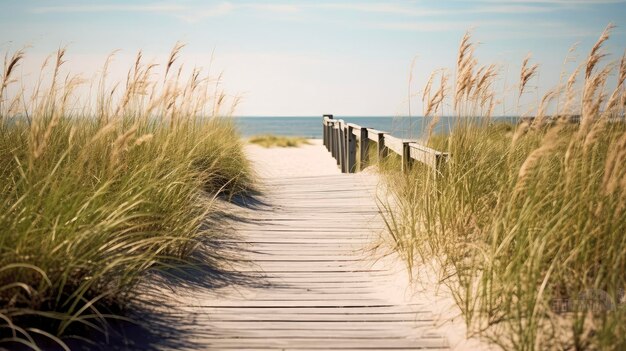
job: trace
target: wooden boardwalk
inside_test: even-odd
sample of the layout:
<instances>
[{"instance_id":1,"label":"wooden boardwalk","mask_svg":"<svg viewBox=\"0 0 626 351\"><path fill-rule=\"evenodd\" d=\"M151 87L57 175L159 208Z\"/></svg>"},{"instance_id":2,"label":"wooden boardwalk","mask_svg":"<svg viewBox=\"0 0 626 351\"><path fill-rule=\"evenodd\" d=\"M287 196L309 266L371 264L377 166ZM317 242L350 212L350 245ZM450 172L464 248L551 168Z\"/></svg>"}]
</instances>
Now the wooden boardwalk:
<instances>
[{"instance_id":1,"label":"wooden boardwalk","mask_svg":"<svg viewBox=\"0 0 626 351\"><path fill-rule=\"evenodd\" d=\"M342 174L324 147L318 144L297 149L264 149L252 147L249 151L256 162L264 188L262 200L267 208L247 211L246 220L233 224L240 237L228 243L241 245L244 252L233 268L256 275L263 283L255 286L225 287L208 296L197 296L183 308L196 316L195 329L202 331L188 335L202 348L214 350L393 350L444 349L448 347L446 338L433 332L433 318L426 304L406 302L398 291L398 266L388 266L373 259L369 249L383 231L383 223L375 201L376 176L368 173Z\"/></svg>"}]
</instances>

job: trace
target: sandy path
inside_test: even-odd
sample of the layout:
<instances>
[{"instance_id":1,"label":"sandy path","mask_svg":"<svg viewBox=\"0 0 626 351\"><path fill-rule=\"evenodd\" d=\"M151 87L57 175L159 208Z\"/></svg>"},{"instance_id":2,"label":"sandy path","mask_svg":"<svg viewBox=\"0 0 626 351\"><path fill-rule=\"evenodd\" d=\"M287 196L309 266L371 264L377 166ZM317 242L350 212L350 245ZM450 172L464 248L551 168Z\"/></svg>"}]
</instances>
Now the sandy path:
<instances>
[{"instance_id":1,"label":"sandy path","mask_svg":"<svg viewBox=\"0 0 626 351\"><path fill-rule=\"evenodd\" d=\"M245 251L241 261L233 265L234 270L258 275L257 286L238 287L236 293L228 286L212 296L196 296L187 310L206 317L199 317L199 322L208 333L194 334L199 344L211 349L269 349L292 350L315 349L370 349L383 350L446 349L448 340L440 334L432 332L435 326L433 317L423 302L416 303L405 299L406 277L399 273L398 266L383 260L373 261L371 249L384 227L374 199L378 178L371 174L341 175L334 161L318 140L313 144L297 148L264 148L252 145L247 146L247 152L261 180L263 195L260 199L265 205L246 213L247 220L234 224L241 238L236 241Z\"/></svg>"},{"instance_id":2,"label":"sandy path","mask_svg":"<svg viewBox=\"0 0 626 351\"><path fill-rule=\"evenodd\" d=\"M150 342L153 349L245 350L383 350L448 349L451 345L461 349L476 349L477 344L459 343L464 332L459 320L454 324L442 322L443 313L433 313L434 308L439 309L451 300L442 299L428 286L418 289L410 286L404 265L392 255L381 258L379 245L384 225L375 200L378 187L378 177L373 173L341 174L332 158L318 140L311 145L295 148L264 148L253 145L246 146L246 151L253 162L262 184L262 196L240 208L230 208L232 230L225 230L226 237L213 244L216 257L232 257L229 264L213 272L200 274L182 290L178 281L173 281L172 290L163 290L155 304L162 304L159 322L163 330L156 343Z\"/></svg>"},{"instance_id":3,"label":"sandy path","mask_svg":"<svg viewBox=\"0 0 626 351\"><path fill-rule=\"evenodd\" d=\"M254 163L255 169L262 179L273 179L291 177L324 176L329 175L336 175L341 174L334 159L324 150L320 139L311 139L311 145L303 145L297 148L264 148L257 145L250 144L246 145L246 151L250 160Z\"/></svg>"}]
</instances>

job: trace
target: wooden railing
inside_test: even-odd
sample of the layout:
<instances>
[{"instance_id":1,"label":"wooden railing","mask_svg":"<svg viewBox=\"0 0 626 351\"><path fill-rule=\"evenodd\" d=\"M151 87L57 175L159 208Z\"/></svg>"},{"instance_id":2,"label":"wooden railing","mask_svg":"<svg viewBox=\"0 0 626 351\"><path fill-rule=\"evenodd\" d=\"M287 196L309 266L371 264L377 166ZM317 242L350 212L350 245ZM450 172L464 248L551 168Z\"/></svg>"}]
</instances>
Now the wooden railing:
<instances>
[{"instance_id":1,"label":"wooden railing","mask_svg":"<svg viewBox=\"0 0 626 351\"><path fill-rule=\"evenodd\" d=\"M430 167L435 173L439 173L443 165L447 161L448 153L441 152L427 147L418 143L414 140L407 140L394 137L387 132L381 131L334 119L332 115L323 115L323 144L336 160L343 173L353 173L361 170L370 163L369 152L370 145L376 144L376 154L379 160L385 158L391 151L402 158L402 169L407 171L416 160ZM359 155L359 162L357 162L357 151Z\"/></svg>"}]
</instances>

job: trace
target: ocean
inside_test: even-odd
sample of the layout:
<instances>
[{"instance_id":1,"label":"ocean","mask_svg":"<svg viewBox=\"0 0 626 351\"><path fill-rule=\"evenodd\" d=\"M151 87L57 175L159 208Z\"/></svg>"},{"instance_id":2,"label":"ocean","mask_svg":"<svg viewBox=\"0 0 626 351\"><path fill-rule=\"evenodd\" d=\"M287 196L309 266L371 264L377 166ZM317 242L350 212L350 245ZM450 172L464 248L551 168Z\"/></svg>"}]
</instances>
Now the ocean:
<instances>
[{"instance_id":1,"label":"ocean","mask_svg":"<svg viewBox=\"0 0 626 351\"><path fill-rule=\"evenodd\" d=\"M243 137L268 134L287 136L298 136L318 139L322 139L322 116L286 117L257 116L253 117L233 117ZM373 117L345 116L335 116L334 119L339 119L362 126L388 132L397 137L418 139L423 135L431 119L422 117L391 117L387 116ZM434 129L434 133L448 133L455 124L456 117L442 117ZM514 123L518 122L518 117L492 117L493 122L507 122Z\"/></svg>"}]
</instances>

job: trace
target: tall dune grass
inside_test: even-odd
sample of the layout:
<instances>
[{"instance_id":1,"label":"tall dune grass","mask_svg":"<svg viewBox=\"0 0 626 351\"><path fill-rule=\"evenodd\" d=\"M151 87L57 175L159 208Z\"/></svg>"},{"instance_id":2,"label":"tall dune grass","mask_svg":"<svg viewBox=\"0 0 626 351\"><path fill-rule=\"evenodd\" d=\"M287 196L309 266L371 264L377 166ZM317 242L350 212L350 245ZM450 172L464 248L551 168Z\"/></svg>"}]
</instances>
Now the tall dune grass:
<instances>
[{"instance_id":1,"label":"tall dune grass","mask_svg":"<svg viewBox=\"0 0 626 351\"><path fill-rule=\"evenodd\" d=\"M310 141L303 137L286 136L268 135L257 135L251 137L248 141L249 143L259 145L266 148L277 147L299 147L303 145L307 145L311 144Z\"/></svg>"},{"instance_id":2,"label":"tall dune grass","mask_svg":"<svg viewBox=\"0 0 626 351\"><path fill-rule=\"evenodd\" d=\"M469 35L463 37L458 56L455 81L450 90L446 85L446 77L441 78L439 91L431 94L432 81L423 96L427 117L436 122L444 104L449 104L458 117L455 128L449 135L427 135L428 142L432 147L450 152L450 160L436 174L419 164L404 174L389 165L381 168L389 183L390 199L381 201L388 211L386 222L399 251L413 270L431 263L440 272L439 281L449 289L464 317L470 334L479 335L507 350L585 349L626 350L626 306L624 300L626 256L626 127L624 123L626 59L605 64L603 46L611 30L610 25L589 53L586 61L559 86L544 96L532 118L517 125L493 124L490 119L496 99L493 87L498 72L493 66L479 66L473 56L474 46ZM517 95L521 96L538 69L527 58L523 63ZM617 83L609 89L608 81L613 74ZM571 119L580 115L579 123Z\"/></svg>"},{"instance_id":3,"label":"tall dune grass","mask_svg":"<svg viewBox=\"0 0 626 351\"><path fill-rule=\"evenodd\" d=\"M108 58L99 82L96 103L84 101L74 92L81 83L79 76L63 75L65 50L61 50L42 67L42 79L29 96L20 86L15 73L25 53L21 51L6 57L0 94L0 344L37 349L42 342L65 348L68 338L80 338L95 331L107 334L107 320L122 316L139 282L148 271L186 260L197 247L201 238L212 234L207 215L215 209L214 203L218 194L231 195L251 189L253 178L236 130L228 119L222 118L225 94L211 91L216 82L195 69L186 79L176 62L181 46L177 45L158 75L158 65L144 64L140 52L124 84L107 84ZM12 84L18 93L8 94Z\"/></svg>"}]
</instances>

